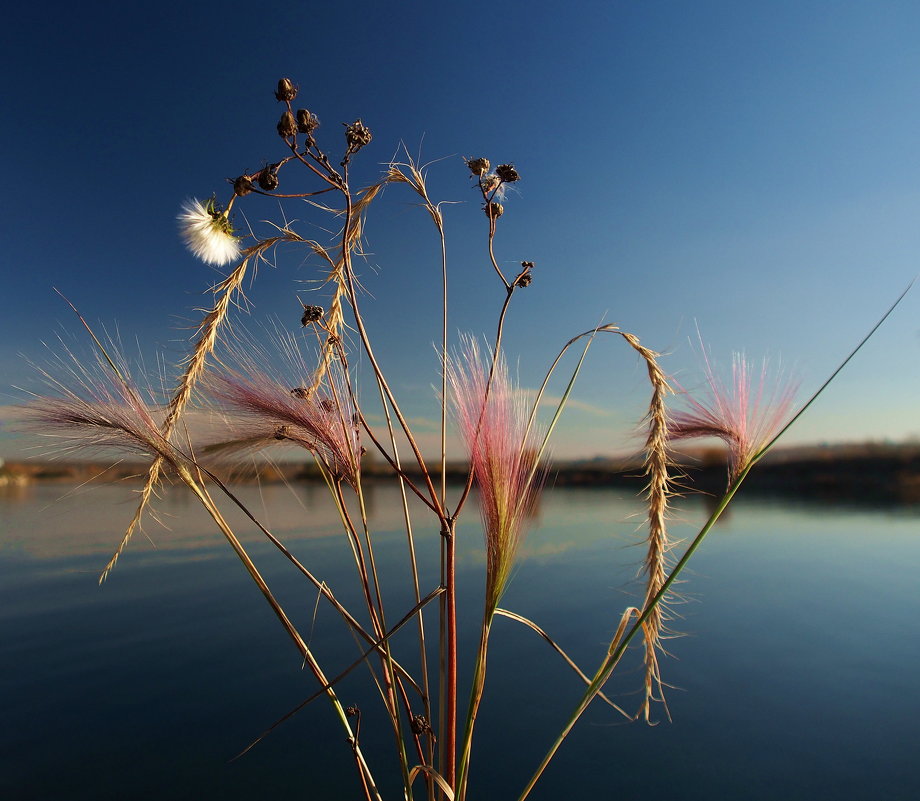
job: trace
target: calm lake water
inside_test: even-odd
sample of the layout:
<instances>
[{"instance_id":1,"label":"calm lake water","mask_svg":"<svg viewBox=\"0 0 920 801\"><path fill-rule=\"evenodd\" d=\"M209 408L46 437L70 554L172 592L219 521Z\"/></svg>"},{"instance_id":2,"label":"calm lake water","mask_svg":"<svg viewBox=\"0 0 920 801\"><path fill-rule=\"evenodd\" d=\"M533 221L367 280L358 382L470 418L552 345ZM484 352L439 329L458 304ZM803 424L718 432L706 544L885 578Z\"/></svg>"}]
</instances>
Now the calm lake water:
<instances>
[{"instance_id":1,"label":"calm lake water","mask_svg":"<svg viewBox=\"0 0 920 801\"><path fill-rule=\"evenodd\" d=\"M124 485L76 489L41 484L0 496L0 797L7 799L358 799L360 795L347 746L327 703L318 700L237 762L229 760L266 727L316 688L274 617L224 541L189 496L171 489L157 506L166 528L147 526L154 543L138 536L103 589L95 581L133 512L136 487ZM741 498L691 563L674 627L679 633L662 665L672 720L653 727L621 721L609 707L595 701L532 796L536 799L915 799L920 797L920 586L920 513L915 509L861 510ZM591 674L599 662L624 606L636 601L640 507L625 491L560 489L547 492L503 605L537 621ZM533 632L505 618L495 623L487 689L473 753L472 801L513 801L581 693L578 679ZM359 609L348 550L321 486L246 486L238 492L269 527L352 609ZM331 675L355 659L357 647L328 606L316 604L316 593L237 515L230 515L255 559ZM388 489L371 488L370 509L391 621L411 606L397 496ZM361 738L390 800L400 797L389 774L392 741L364 669L354 672L338 689L343 702L361 706ZM467 672L475 643L484 556L475 510L470 506L460 545L460 601ZM609 683L607 692L632 711L638 704L641 678L635 657ZM419 513L417 535L425 589L436 587L437 536ZM691 536L707 516L703 501L690 499L675 510L674 534ZM413 665L411 636L396 643ZM432 606L425 622L436 633L436 610Z\"/></svg>"}]
</instances>

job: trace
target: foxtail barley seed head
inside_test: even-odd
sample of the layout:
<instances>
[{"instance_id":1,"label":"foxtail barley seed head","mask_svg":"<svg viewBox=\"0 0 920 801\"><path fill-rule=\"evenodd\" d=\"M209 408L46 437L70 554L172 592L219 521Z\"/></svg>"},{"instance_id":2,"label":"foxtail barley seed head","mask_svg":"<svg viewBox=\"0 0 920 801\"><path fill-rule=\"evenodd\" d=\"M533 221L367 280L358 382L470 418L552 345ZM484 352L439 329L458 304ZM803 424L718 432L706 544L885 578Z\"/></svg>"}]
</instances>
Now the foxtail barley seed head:
<instances>
[{"instance_id":1,"label":"foxtail barley seed head","mask_svg":"<svg viewBox=\"0 0 920 801\"><path fill-rule=\"evenodd\" d=\"M543 471L536 468L540 433L532 426L528 426L529 412L524 396L511 382L504 359L499 357L489 382L490 360L485 358L474 339L465 339L460 352L448 361L448 375L452 391L452 406L461 438L465 445L478 488L487 552L486 596L488 608L495 609L509 580L517 549L524 536L525 525L537 502L542 485Z\"/></svg>"},{"instance_id":2,"label":"foxtail barley seed head","mask_svg":"<svg viewBox=\"0 0 920 801\"><path fill-rule=\"evenodd\" d=\"M228 455L257 451L280 442L299 446L311 452L333 477L347 481L353 487L357 486L361 456L360 427L354 423L357 415L341 364L338 360L332 362L321 386L314 390L304 388L312 372L303 359L296 338L285 334L277 343L286 363L276 370L270 366L271 358L254 344L251 352L234 347L226 357L222 357L223 371L210 374L206 379L206 393L220 408L225 415L230 429L230 440L210 446L211 453Z\"/></svg>"},{"instance_id":3,"label":"foxtail barley seed head","mask_svg":"<svg viewBox=\"0 0 920 801\"><path fill-rule=\"evenodd\" d=\"M715 437L723 440L728 448L729 480L734 480L779 431L788 418L798 384L778 376L770 379L767 362L763 363L759 376L755 379L750 365L742 354L733 354L732 379L728 385L715 373L711 363L704 353L707 386L701 398L694 398L689 392L683 392L689 408L673 414L669 427L670 440L677 440L704 437Z\"/></svg>"},{"instance_id":4,"label":"foxtail barley seed head","mask_svg":"<svg viewBox=\"0 0 920 801\"><path fill-rule=\"evenodd\" d=\"M175 467L181 458L162 435L149 405L129 379L126 362L112 346L111 353L121 377L100 357L83 364L71 351L56 357L54 368L40 371L53 394L38 396L22 407L22 427L48 437L63 453L70 454L79 451L113 451L151 458L163 458L168 465Z\"/></svg>"}]
</instances>

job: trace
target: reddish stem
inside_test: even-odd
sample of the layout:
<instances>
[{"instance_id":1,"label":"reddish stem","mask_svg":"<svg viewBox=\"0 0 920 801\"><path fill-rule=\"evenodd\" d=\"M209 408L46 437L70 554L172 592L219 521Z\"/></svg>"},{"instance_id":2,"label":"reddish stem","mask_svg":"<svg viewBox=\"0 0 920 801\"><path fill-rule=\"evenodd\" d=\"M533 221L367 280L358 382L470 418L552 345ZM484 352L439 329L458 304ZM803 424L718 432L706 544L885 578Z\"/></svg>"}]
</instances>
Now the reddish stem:
<instances>
[{"instance_id":1,"label":"reddish stem","mask_svg":"<svg viewBox=\"0 0 920 801\"><path fill-rule=\"evenodd\" d=\"M451 788L455 787L456 775L457 684L457 633L455 575L455 524L452 519L445 534L445 574L446 660L446 707L445 711L446 721L443 749L444 759L444 777Z\"/></svg>"}]
</instances>

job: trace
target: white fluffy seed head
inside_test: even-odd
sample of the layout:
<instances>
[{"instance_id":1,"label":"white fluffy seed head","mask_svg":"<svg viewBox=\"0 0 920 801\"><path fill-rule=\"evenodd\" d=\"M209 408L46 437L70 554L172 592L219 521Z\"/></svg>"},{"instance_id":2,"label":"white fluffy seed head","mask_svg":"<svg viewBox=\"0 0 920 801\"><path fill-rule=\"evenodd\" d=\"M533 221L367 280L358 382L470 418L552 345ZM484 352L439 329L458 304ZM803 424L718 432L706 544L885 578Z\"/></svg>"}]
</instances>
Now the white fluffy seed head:
<instances>
[{"instance_id":1,"label":"white fluffy seed head","mask_svg":"<svg viewBox=\"0 0 920 801\"><path fill-rule=\"evenodd\" d=\"M212 211L197 199L189 199L183 203L182 209L177 218L179 223L182 239L192 253L206 263L216 265L224 265L237 260L240 255L239 239L233 235L229 220L221 214Z\"/></svg>"}]
</instances>

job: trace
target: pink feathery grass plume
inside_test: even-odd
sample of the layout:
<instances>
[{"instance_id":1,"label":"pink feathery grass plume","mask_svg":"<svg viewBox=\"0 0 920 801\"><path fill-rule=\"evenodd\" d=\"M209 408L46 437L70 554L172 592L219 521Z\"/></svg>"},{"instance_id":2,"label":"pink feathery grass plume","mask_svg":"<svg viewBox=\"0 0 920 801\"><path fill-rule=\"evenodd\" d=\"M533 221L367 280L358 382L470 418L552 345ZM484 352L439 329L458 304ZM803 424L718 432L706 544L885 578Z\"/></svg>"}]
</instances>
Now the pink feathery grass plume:
<instances>
[{"instance_id":1,"label":"pink feathery grass plume","mask_svg":"<svg viewBox=\"0 0 920 801\"><path fill-rule=\"evenodd\" d=\"M731 383L727 385L715 372L709 359L704 353L706 379L708 386L705 395L698 399L683 391L689 408L672 414L668 428L671 441L702 437L716 437L722 439L728 447L728 468L730 481L734 480L771 441L787 421L797 388L797 383L779 376L771 377L765 360L757 377L742 353L733 355Z\"/></svg>"},{"instance_id":2,"label":"pink feathery grass plume","mask_svg":"<svg viewBox=\"0 0 920 801\"><path fill-rule=\"evenodd\" d=\"M539 433L528 423L530 415L524 394L512 384L504 359L499 356L489 383L490 360L484 359L477 342L470 338L463 342L460 353L451 358L448 369L454 411L460 435L468 451L471 466L478 489L486 543L487 559L486 608L494 611L508 582L517 549L523 538L526 522L537 502L544 475L538 464L539 452Z\"/></svg>"},{"instance_id":3,"label":"pink feathery grass plume","mask_svg":"<svg viewBox=\"0 0 920 801\"><path fill-rule=\"evenodd\" d=\"M332 477L346 481L357 489L362 451L359 420L340 362L332 362L321 387L314 391L309 388L310 374L294 340L287 338L279 343L283 358L293 375L283 375L283 370L273 371L267 366L271 359L262 351L245 355L240 350L234 353L235 366L209 376L206 381L208 395L215 400L228 419L233 439L209 447L211 453L249 453L280 444L292 444L310 451Z\"/></svg>"},{"instance_id":4,"label":"pink feathery grass plume","mask_svg":"<svg viewBox=\"0 0 920 801\"><path fill-rule=\"evenodd\" d=\"M106 356L115 360L107 364L99 356L83 363L71 351L55 356L53 365L37 369L53 394L42 395L34 394L32 400L20 406L20 427L48 439L57 456L69 456L77 452L90 452L106 455L121 453L146 457L163 457L169 465L175 466L179 455L163 437L150 406L129 378L125 360L113 349Z\"/></svg>"}]
</instances>

